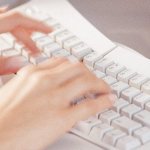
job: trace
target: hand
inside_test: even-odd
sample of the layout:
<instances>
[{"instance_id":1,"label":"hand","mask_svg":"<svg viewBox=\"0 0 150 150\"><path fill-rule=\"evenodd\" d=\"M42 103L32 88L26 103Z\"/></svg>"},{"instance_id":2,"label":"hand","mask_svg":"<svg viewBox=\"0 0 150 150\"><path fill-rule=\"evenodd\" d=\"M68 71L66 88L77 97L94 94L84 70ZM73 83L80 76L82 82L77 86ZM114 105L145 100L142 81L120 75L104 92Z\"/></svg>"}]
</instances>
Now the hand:
<instances>
[{"instance_id":1,"label":"hand","mask_svg":"<svg viewBox=\"0 0 150 150\"><path fill-rule=\"evenodd\" d=\"M0 97L1 101L0 106L0 149L7 150L39 150L43 149L47 146L55 141L66 132L70 130L78 121L86 119L92 115L102 111L107 108L111 107L114 102L115 98L111 93L110 89L104 81L97 78L86 69L83 65L79 63L73 64L67 60L63 59L53 58L42 63L37 66L28 66L24 68L19 71L17 76L3 87L0 92ZM101 94L97 98L93 99L88 99L83 102L79 104L74 106L70 105L71 101L72 101L78 97L85 95L92 92Z\"/></svg>"},{"instance_id":2,"label":"hand","mask_svg":"<svg viewBox=\"0 0 150 150\"><path fill-rule=\"evenodd\" d=\"M8 12L0 15L0 33L4 33L9 32L13 34L16 38L19 42L20 41L25 44L25 46L29 49L31 53L38 53L39 51L35 44L30 37L33 32L37 32L50 33L52 30L53 29L44 24L38 21L27 17L17 12L13 13L12 12ZM1 74L5 74L12 73L18 71L20 68L22 64L20 63L22 62L18 57L16 58L4 58L0 57L0 76ZM5 8L1 9L0 8L0 12L4 12L5 10Z\"/></svg>"}]
</instances>

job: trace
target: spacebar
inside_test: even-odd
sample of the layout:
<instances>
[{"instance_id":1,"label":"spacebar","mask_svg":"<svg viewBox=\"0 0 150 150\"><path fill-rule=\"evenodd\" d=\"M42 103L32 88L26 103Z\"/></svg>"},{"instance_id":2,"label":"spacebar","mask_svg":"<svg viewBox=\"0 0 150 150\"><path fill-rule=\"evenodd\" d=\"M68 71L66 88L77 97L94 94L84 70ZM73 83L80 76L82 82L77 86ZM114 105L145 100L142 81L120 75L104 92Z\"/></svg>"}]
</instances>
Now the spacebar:
<instances>
[{"instance_id":1,"label":"spacebar","mask_svg":"<svg viewBox=\"0 0 150 150\"><path fill-rule=\"evenodd\" d=\"M149 150L150 148L150 142L147 143L137 149L138 150Z\"/></svg>"}]
</instances>

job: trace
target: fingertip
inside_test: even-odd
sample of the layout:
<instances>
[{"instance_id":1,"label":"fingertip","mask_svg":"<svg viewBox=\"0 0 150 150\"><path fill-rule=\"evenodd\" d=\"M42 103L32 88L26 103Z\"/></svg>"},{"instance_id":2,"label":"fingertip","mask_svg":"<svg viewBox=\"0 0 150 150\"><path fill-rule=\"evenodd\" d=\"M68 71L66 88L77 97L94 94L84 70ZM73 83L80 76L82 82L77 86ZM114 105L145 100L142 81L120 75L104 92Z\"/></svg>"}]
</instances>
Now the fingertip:
<instances>
[{"instance_id":1,"label":"fingertip","mask_svg":"<svg viewBox=\"0 0 150 150\"><path fill-rule=\"evenodd\" d=\"M46 34L51 33L54 29L53 28L49 26L44 23L39 22L37 26L37 29L35 30L40 31Z\"/></svg>"},{"instance_id":2,"label":"fingertip","mask_svg":"<svg viewBox=\"0 0 150 150\"><path fill-rule=\"evenodd\" d=\"M47 33L47 34L52 32L54 29L51 27L45 25L45 33Z\"/></svg>"}]
</instances>

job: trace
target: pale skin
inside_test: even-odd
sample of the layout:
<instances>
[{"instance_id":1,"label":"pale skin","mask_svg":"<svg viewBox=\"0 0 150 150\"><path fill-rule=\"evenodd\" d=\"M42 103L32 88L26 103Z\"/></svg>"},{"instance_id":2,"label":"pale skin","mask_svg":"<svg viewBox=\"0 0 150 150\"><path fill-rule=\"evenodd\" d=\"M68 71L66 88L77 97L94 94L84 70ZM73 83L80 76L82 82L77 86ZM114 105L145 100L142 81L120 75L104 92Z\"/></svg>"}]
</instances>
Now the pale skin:
<instances>
[{"instance_id":1,"label":"pale skin","mask_svg":"<svg viewBox=\"0 0 150 150\"><path fill-rule=\"evenodd\" d=\"M41 150L47 147L48 145L53 143L64 134L70 130L78 121L87 119L89 117L108 108L112 107L116 98L111 92L109 86L102 80L97 78L92 74L80 63L72 63L64 58L54 58L46 61L36 66L28 66L21 69L19 67L13 67L13 63L18 62L17 58L4 58L0 57L0 74L6 74L18 71L17 76L0 89L0 149L7 150ZM31 53L36 53L38 50L33 42L30 38L31 33L34 31L38 31L48 33L52 31L52 29L41 23L17 13L6 13L0 15L0 33L7 32L11 32L17 39L21 41L30 49ZM98 97L94 99L89 99L77 105L72 106L71 103L75 98L85 95L92 92L100 93ZM13 59L10 67L9 61Z\"/></svg>"}]
</instances>

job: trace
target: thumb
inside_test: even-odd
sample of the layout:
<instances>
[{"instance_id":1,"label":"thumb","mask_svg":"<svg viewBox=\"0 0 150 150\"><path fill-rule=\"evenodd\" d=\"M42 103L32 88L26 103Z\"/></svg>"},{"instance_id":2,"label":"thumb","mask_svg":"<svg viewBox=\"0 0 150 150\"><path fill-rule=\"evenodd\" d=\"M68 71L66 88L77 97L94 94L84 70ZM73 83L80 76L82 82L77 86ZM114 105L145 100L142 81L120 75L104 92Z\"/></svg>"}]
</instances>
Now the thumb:
<instances>
[{"instance_id":1,"label":"thumb","mask_svg":"<svg viewBox=\"0 0 150 150\"><path fill-rule=\"evenodd\" d=\"M8 74L15 73L23 66L23 62L22 57L18 56L19 57L1 57L0 55L0 75Z\"/></svg>"}]
</instances>

